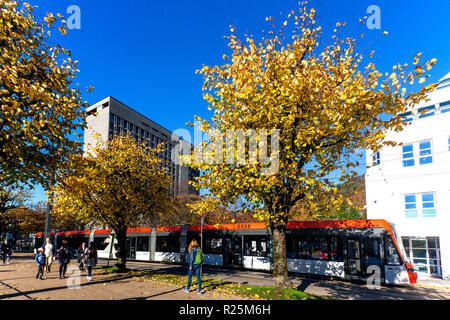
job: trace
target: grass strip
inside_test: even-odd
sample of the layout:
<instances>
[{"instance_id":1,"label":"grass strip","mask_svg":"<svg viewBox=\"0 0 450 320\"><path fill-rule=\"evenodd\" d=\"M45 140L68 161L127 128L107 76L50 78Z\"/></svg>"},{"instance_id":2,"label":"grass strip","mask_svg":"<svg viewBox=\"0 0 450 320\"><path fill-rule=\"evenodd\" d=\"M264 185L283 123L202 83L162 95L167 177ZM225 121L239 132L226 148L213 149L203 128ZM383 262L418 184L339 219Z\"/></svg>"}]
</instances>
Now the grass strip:
<instances>
[{"instance_id":1,"label":"grass strip","mask_svg":"<svg viewBox=\"0 0 450 320\"><path fill-rule=\"evenodd\" d=\"M202 278L202 288L211 293L222 294L227 294L254 300L329 300L329 298L319 296L306 293L295 288L277 289L273 286L258 286L246 284L242 284L210 278ZM96 266L96 273L107 274L111 273L136 277L149 281L155 281L184 287L187 283L187 275L180 275L144 270L132 270L128 269L124 272L120 272L117 267L112 267ZM197 281L194 277L192 280L192 287L196 287Z\"/></svg>"}]
</instances>

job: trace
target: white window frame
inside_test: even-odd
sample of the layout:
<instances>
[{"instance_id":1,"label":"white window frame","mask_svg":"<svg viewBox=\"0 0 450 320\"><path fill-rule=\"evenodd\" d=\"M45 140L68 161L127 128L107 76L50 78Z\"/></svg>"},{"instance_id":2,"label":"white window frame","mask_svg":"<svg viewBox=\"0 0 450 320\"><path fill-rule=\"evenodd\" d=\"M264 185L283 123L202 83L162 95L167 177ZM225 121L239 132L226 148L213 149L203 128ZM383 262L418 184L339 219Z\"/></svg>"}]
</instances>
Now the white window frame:
<instances>
[{"instance_id":1,"label":"white window frame","mask_svg":"<svg viewBox=\"0 0 450 320\"><path fill-rule=\"evenodd\" d=\"M436 192L431 192L411 193L403 194L404 214L404 218L408 219L413 218L436 218L437 216L437 209ZM423 207L424 203L428 203L431 201L423 201L423 195L433 194L433 203L434 215L425 215L424 217L424 210L431 210L431 208L425 208ZM406 197L409 196L415 196L415 208L406 209L407 204L411 204L414 202L406 202ZM407 216L408 212L413 212L415 211L416 212L416 216Z\"/></svg>"},{"instance_id":2,"label":"white window frame","mask_svg":"<svg viewBox=\"0 0 450 320\"><path fill-rule=\"evenodd\" d=\"M424 140L417 142L418 148L418 153L419 151L418 158L418 164L421 165L432 164L433 162L433 146L432 139L426 139L428 140ZM422 149L420 147L422 143L426 143L424 142L428 142L430 143L429 154L421 155L421 153ZM425 163L421 163L421 160L425 158L431 158L431 162ZM425 149L423 150L429 150L427 149L429 148Z\"/></svg>"},{"instance_id":3,"label":"white window frame","mask_svg":"<svg viewBox=\"0 0 450 320\"><path fill-rule=\"evenodd\" d=\"M433 139L429 138L431 139L427 139L419 141L406 143L403 144L401 149L402 153L401 163L403 168L413 167L417 165L423 165L432 164L434 160L433 157ZM420 154L422 150L420 148L421 143L425 143L423 142L430 142L430 152L431 153L422 155ZM423 163L420 161L424 158L428 158L429 157L431 158L431 162ZM407 146L412 146L412 151L410 151L404 152L403 148ZM412 160L414 164L405 166L405 161L409 161L407 160ZM412 153L412 157L404 158L404 154L409 154ZM449 146L449 152L450 150L450 144ZM429 149L424 149L427 150Z\"/></svg>"},{"instance_id":4,"label":"white window frame","mask_svg":"<svg viewBox=\"0 0 450 320\"><path fill-rule=\"evenodd\" d=\"M445 113L450 112L450 100L449 100L447 101L446 101L439 103L439 107L441 115L443 113Z\"/></svg>"},{"instance_id":5,"label":"white window frame","mask_svg":"<svg viewBox=\"0 0 450 320\"><path fill-rule=\"evenodd\" d=\"M372 166L375 166L380 165L380 151L377 151L372 153Z\"/></svg>"}]
</instances>

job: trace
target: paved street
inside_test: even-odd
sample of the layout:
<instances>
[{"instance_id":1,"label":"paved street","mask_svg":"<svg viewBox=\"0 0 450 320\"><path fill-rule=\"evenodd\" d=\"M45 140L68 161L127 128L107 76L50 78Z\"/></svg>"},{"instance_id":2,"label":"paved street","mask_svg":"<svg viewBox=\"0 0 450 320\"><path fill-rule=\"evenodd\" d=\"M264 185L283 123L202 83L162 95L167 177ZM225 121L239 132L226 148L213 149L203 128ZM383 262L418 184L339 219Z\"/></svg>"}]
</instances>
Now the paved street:
<instances>
[{"instance_id":1,"label":"paved street","mask_svg":"<svg viewBox=\"0 0 450 320\"><path fill-rule=\"evenodd\" d=\"M136 278L113 275L94 275L94 281L90 282L86 281L86 273L81 274L71 271L66 272L69 278L62 280L58 279L57 263L54 264L52 272L44 276L44 280L35 279L36 266L30 254L20 254L14 256L10 265L0 264L0 300L7 299L45 300L49 299L100 300L123 299L165 299L172 300L180 299L223 300L238 299L238 297L207 292L200 296L193 292L187 293L183 292L180 286L168 285ZM340 281L305 279L293 276L292 281L299 289L308 293L344 300L401 300L416 299L423 300L450 299L450 285L442 281L423 281L417 285L398 287L384 286L379 289L369 289L365 285ZM255 285L273 285L273 281L269 273L211 268L205 267L203 276L233 282ZM134 269L159 271L163 273L186 274L188 269L184 266L128 261L127 267ZM79 284L78 289L71 289L67 286ZM99 264L106 265L107 260L101 260ZM76 269L74 262L71 268Z\"/></svg>"},{"instance_id":2,"label":"paved street","mask_svg":"<svg viewBox=\"0 0 450 320\"><path fill-rule=\"evenodd\" d=\"M220 295L206 291L204 295L197 295L194 291L187 293L181 290L181 286L168 285L127 276L107 275L94 274L91 283L86 280L86 271L81 274L77 271L73 272L68 270L66 279L58 279L58 262L54 263L51 273L44 275L44 280L35 279L36 265L30 254L20 254L14 256L9 265L0 264L0 300L122 300L126 299L133 300L147 300L151 299L166 300L221 300L240 299L237 297L225 294ZM72 262L71 267L76 270L76 264Z\"/></svg>"}]
</instances>

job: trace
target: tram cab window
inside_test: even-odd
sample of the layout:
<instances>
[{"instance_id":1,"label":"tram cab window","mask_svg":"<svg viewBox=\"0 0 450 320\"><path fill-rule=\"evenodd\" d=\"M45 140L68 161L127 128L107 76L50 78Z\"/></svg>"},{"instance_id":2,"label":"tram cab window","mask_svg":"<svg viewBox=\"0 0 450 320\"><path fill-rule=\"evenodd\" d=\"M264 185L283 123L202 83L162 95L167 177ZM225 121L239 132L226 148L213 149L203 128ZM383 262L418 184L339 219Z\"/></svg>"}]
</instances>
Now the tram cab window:
<instances>
[{"instance_id":1,"label":"tram cab window","mask_svg":"<svg viewBox=\"0 0 450 320\"><path fill-rule=\"evenodd\" d=\"M300 237L298 241L298 251L300 259L317 260L328 260L328 243L327 238L323 237Z\"/></svg>"},{"instance_id":2,"label":"tram cab window","mask_svg":"<svg viewBox=\"0 0 450 320\"><path fill-rule=\"evenodd\" d=\"M264 257L268 255L268 240L266 236L244 236L244 255L249 256L262 256Z\"/></svg>"},{"instance_id":3,"label":"tram cab window","mask_svg":"<svg viewBox=\"0 0 450 320\"><path fill-rule=\"evenodd\" d=\"M391 265L401 265L401 260L396 247L393 241L390 237L386 237L386 264Z\"/></svg>"},{"instance_id":4,"label":"tram cab window","mask_svg":"<svg viewBox=\"0 0 450 320\"><path fill-rule=\"evenodd\" d=\"M205 240L205 244L203 250L204 253L209 254L222 254L222 238L214 237L206 237Z\"/></svg>"},{"instance_id":5,"label":"tram cab window","mask_svg":"<svg viewBox=\"0 0 450 320\"><path fill-rule=\"evenodd\" d=\"M149 237L137 237L137 240L136 251L141 251L148 252L149 250Z\"/></svg>"},{"instance_id":6,"label":"tram cab window","mask_svg":"<svg viewBox=\"0 0 450 320\"><path fill-rule=\"evenodd\" d=\"M156 250L158 252L179 252L180 250L180 241L178 236L159 236L157 237Z\"/></svg>"}]
</instances>

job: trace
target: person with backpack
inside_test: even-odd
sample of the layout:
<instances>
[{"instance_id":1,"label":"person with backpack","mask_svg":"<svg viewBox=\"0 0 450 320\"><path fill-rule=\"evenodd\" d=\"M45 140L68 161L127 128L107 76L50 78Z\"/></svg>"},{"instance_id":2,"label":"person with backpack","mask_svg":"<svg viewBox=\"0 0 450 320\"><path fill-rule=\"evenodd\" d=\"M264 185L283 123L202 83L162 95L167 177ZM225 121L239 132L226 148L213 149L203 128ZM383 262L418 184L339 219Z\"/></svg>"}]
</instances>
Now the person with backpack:
<instances>
[{"instance_id":1,"label":"person with backpack","mask_svg":"<svg viewBox=\"0 0 450 320\"><path fill-rule=\"evenodd\" d=\"M183 290L190 293L190 287L192 279L192 275L195 273L198 283L198 287L197 294L203 294L201 286L201 277L200 273L201 265L203 262L204 256L200 247L198 244L197 240L193 239L188 248L189 258L190 256L189 265L188 280L187 287Z\"/></svg>"},{"instance_id":2,"label":"person with backpack","mask_svg":"<svg viewBox=\"0 0 450 320\"><path fill-rule=\"evenodd\" d=\"M91 274L92 272L92 268L96 266L97 262L97 250L96 250L94 242L91 242L86 254L85 266L86 266L88 273L87 279L90 281L92 280Z\"/></svg>"},{"instance_id":3,"label":"person with backpack","mask_svg":"<svg viewBox=\"0 0 450 320\"><path fill-rule=\"evenodd\" d=\"M70 261L70 250L67 244L67 240L63 239L62 242L61 248L57 250L57 252L56 256L59 261L59 279L64 279L67 268L67 266Z\"/></svg>"}]
</instances>

